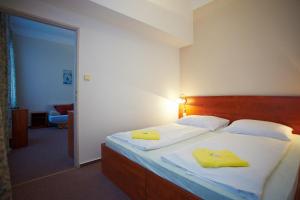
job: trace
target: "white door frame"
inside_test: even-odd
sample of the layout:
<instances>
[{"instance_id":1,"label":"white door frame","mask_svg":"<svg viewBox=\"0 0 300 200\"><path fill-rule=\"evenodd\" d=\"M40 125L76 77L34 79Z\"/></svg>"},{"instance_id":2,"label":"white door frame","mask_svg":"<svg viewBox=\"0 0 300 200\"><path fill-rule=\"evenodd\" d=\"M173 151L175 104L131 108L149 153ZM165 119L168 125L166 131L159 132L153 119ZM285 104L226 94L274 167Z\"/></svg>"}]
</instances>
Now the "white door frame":
<instances>
[{"instance_id":1,"label":"white door frame","mask_svg":"<svg viewBox=\"0 0 300 200\"><path fill-rule=\"evenodd\" d=\"M78 97L77 99L78 93L78 86L79 78L78 74L79 68L79 37L79 28L71 25L65 24L58 22L45 18L20 11L14 9L2 7L0 5L0 12L6 13L7 14L25 18L47 24L74 31L76 34L76 57L74 71L74 78L75 82L74 87L74 92L73 94L75 98L74 105L74 166L78 168L79 166L80 168L79 157L79 152L78 121Z\"/></svg>"}]
</instances>

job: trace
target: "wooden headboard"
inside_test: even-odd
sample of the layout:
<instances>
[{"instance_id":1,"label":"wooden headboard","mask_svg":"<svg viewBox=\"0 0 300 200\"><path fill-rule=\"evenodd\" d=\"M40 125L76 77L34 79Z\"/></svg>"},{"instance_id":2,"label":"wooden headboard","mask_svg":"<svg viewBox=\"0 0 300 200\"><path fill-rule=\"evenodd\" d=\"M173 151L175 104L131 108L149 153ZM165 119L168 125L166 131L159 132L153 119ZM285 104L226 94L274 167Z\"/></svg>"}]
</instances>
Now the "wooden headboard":
<instances>
[{"instance_id":1,"label":"wooden headboard","mask_svg":"<svg viewBox=\"0 0 300 200\"><path fill-rule=\"evenodd\" d=\"M188 100L185 106L187 115L212 115L221 117L226 118L232 121L240 119L250 119L263 120L275 122L283 124L291 127L294 129L293 133L300 134L300 96L190 96L185 98ZM180 105L179 110L179 117L182 117L183 105Z\"/></svg>"}]
</instances>

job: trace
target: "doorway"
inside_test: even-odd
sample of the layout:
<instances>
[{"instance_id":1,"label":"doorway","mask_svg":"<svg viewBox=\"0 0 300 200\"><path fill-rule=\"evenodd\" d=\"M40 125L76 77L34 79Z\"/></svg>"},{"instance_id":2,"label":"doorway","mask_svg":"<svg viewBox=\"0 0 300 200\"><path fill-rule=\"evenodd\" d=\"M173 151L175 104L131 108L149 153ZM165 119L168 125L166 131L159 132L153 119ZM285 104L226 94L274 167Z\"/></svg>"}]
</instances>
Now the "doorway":
<instances>
[{"instance_id":1,"label":"doorway","mask_svg":"<svg viewBox=\"0 0 300 200\"><path fill-rule=\"evenodd\" d=\"M12 184L14 186L39 178L71 169L77 165L76 119L77 61L77 29L55 23L42 19L33 18L29 16L18 13L7 12L14 57L16 101L16 105L12 108L11 121L12 121L11 150L8 155ZM25 124L22 132L22 124Z\"/></svg>"}]
</instances>

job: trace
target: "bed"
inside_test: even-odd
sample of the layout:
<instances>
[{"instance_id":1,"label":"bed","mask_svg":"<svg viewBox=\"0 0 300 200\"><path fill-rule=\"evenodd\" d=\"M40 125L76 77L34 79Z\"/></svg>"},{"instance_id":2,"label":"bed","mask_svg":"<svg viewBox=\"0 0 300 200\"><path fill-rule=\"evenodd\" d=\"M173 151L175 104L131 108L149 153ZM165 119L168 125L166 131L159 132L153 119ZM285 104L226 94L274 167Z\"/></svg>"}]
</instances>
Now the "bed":
<instances>
[{"instance_id":1,"label":"bed","mask_svg":"<svg viewBox=\"0 0 300 200\"><path fill-rule=\"evenodd\" d=\"M68 121L68 111L72 111L73 109L73 104L60 104L58 105L54 105L55 110L51 110L49 113L48 118L49 123L52 124L58 125L59 128L64 128L66 125Z\"/></svg>"},{"instance_id":2,"label":"bed","mask_svg":"<svg viewBox=\"0 0 300 200\"><path fill-rule=\"evenodd\" d=\"M53 112L49 114L48 117L48 121L53 124L63 124L67 123L68 119L68 115L64 115L56 114L57 113L53 114Z\"/></svg>"},{"instance_id":3,"label":"bed","mask_svg":"<svg viewBox=\"0 0 300 200\"><path fill-rule=\"evenodd\" d=\"M160 156L165 153L171 152L194 141L195 138L163 148L147 152L138 151L122 142L109 137L107 137L106 144L102 144L102 159L103 173L107 176L133 199L243 199L234 193L188 175L178 168L161 161ZM288 125L294 128L295 133L299 133L299 125L300 101L300 97L267 97L245 96L232 96L228 97L187 97L187 103L186 108L187 114L215 115L233 120L247 118L271 121ZM292 144L288 152L267 181L262 199L299 199L298 171L300 156L300 137L295 134L292 140ZM214 133L198 135L200 139L204 137L210 137ZM183 107L181 106L178 114L181 116Z\"/></svg>"}]
</instances>

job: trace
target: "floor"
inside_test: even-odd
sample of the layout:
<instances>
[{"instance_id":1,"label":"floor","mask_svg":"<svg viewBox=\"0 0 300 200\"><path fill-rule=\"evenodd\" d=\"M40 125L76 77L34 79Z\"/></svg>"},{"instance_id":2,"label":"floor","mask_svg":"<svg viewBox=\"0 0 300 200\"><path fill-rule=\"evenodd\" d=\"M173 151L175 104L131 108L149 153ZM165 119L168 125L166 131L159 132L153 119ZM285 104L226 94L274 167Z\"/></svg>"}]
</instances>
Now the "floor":
<instances>
[{"instance_id":1,"label":"floor","mask_svg":"<svg viewBox=\"0 0 300 200\"><path fill-rule=\"evenodd\" d=\"M38 179L22 184L13 187L13 200L81 200L87 199L88 200L130 200L127 196L111 182L101 173L101 162L99 162L77 169L71 169L67 171L50 176Z\"/></svg>"},{"instance_id":2,"label":"floor","mask_svg":"<svg viewBox=\"0 0 300 200\"><path fill-rule=\"evenodd\" d=\"M73 168L73 160L67 154L67 129L59 129L54 127L52 128L28 129L28 145L29 146L13 150L9 153L8 158L9 166L10 168L12 185L16 185L33 179L55 173L61 171L71 169Z\"/></svg>"},{"instance_id":3,"label":"floor","mask_svg":"<svg viewBox=\"0 0 300 200\"><path fill-rule=\"evenodd\" d=\"M49 128L43 128L41 129L29 129L28 132L29 143L27 147L13 150L10 152L8 157L13 188L13 200L83 200L81 199L96 200L102 199L105 200L128 200L129 198L118 188L105 177L101 172L101 161L81 168L73 168L73 161L67 154L67 129Z\"/></svg>"}]
</instances>

